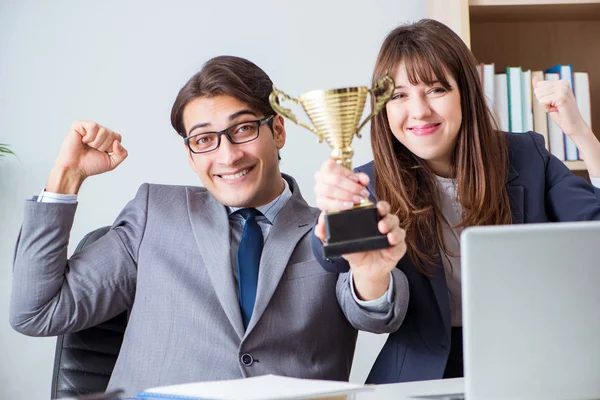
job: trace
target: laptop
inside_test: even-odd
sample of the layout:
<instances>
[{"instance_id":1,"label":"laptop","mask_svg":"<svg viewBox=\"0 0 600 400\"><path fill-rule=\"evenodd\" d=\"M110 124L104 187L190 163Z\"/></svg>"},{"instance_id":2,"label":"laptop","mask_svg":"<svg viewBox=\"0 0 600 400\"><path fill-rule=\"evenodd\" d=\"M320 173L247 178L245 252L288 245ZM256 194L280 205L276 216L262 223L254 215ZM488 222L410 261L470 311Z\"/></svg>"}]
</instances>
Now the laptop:
<instances>
[{"instance_id":1,"label":"laptop","mask_svg":"<svg viewBox=\"0 0 600 400\"><path fill-rule=\"evenodd\" d=\"M570 222L563 223L531 224L466 228L461 237L465 393L450 393L433 396L413 396L422 399L522 399L600 399L600 222Z\"/></svg>"}]
</instances>

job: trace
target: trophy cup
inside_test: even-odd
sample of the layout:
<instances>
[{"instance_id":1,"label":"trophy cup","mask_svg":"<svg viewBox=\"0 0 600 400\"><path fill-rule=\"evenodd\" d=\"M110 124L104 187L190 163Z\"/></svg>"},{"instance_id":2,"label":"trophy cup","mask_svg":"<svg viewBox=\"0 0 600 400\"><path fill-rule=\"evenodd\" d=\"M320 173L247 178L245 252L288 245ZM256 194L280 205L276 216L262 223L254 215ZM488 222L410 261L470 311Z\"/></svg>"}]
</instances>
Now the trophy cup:
<instances>
[{"instance_id":1,"label":"trophy cup","mask_svg":"<svg viewBox=\"0 0 600 400\"><path fill-rule=\"evenodd\" d=\"M352 157L354 153L350 145L354 135L360 138L359 132L368 121L381 111L392 94L395 86L393 81L387 74L377 82L374 88L354 87L329 90L315 90L302 94L296 99L289 96L274 87L269 99L272 107L278 114L307 129L317 135L319 144L324 140L332 147L331 158L341 165L352 170ZM325 258L351 253L385 248L390 246L386 236L379 232L377 225L380 218L376 206L367 198L363 198L361 203L348 210L325 213L325 221L327 242L324 244L323 251ZM301 105L314 126L299 121L290 109L283 108L280 104L281 100L287 100ZM359 124L369 92L375 100L372 112L363 122Z\"/></svg>"}]
</instances>

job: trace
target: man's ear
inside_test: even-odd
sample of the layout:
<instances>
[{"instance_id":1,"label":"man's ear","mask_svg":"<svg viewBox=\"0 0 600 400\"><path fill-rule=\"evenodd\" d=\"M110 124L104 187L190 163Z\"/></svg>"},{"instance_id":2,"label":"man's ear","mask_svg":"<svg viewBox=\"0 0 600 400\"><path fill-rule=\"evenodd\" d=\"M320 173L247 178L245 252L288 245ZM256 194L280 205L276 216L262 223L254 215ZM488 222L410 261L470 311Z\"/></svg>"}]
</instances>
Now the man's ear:
<instances>
[{"instance_id":1,"label":"man's ear","mask_svg":"<svg viewBox=\"0 0 600 400\"><path fill-rule=\"evenodd\" d=\"M277 149L281 149L284 145L286 140L286 132L284 124L284 119L281 115L276 115L273 119L273 133L275 142Z\"/></svg>"}]
</instances>

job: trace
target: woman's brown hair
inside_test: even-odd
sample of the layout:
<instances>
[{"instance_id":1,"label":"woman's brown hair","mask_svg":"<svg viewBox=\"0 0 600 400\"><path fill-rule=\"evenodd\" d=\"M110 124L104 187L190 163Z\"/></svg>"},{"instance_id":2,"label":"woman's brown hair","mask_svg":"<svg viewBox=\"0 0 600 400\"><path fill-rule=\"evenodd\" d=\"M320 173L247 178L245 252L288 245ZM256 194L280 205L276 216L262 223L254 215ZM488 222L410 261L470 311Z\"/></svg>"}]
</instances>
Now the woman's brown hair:
<instances>
[{"instance_id":1,"label":"woman's brown hair","mask_svg":"<svg viewBox=\"0 0 600 400\"><path fill-rule=\"evenodd\" d=\"M451 88L446 75L450 74L456 81L460 95L462 122L451 161L452 175L457 181L457 194L463 209L462 220L458 227L485 225L510 224L512 220L508 195L505 187L508 165L508 152L504 133L497 130L486 103L475 66L477 62L462 40L450 29L438 21L424 19L413 24L401 26L393 30L385 39L378 56L372 78L373 84L387 73L393 77L400 63L404 63L410 83L414 85L421 82L431 86L436 81L446 88ZM406 230L406 239L409 256L419 271L427 275L431 274L430 266L434 265L438 251L448 254L443 238L441 219L440 195L435 177L424 160L413 154L395 138L389 126L385 108L371 122L371 140L374 157L375 179L374 185L377 198L390 203L392 212L398 215L401 227Z\"/></svg>"}]
</instances>

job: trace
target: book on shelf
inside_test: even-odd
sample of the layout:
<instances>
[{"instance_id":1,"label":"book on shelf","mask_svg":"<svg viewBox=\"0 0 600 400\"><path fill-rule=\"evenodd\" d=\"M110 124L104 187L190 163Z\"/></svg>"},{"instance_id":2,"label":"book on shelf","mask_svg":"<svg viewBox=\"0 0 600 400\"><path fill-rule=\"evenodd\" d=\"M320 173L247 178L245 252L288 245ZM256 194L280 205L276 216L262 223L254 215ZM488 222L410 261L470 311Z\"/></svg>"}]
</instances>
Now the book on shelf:
<instances>
[{"instance_id":1,"label":"book on shelf","mask_svg":"<svg viewBox=\"0 0 600 400\"><path fill-rule=\"evenodd\" d=\"M557 64L546 70L546 73L558 73L560 79L567 81L572 91L573 91L573 72L571 64ZM564 160L571 161L575 161L579 159L579 153L577 148L574 142L567 135L563 135L563 138L565 150L565 156Z\"/></svg>"},{"instance_id":2,"label":"book on shelf","mask_svg":"<svg viewBox=\"0 0 600 400\"><path fill-rule=\"evenodd\" d=\"M492 64L482 64L483 87L486 98L489 107L492 111L494 108L494 101L495 97L494 93L495 83L495 66L492 62Z\"/></svg>"},{"instance_id":3,"label":"book on shelf","mask_svg":"<svg viewBox=\"0 0 600 400\"><path fill-rule=\"evenodd\" d=\"M532 92L532 85L531 81L532 77L532 70L522 71L522 95L523 109L522 113L523 117L523 131L525 132L534 130L533 125Z\"/></svg>"},{"instance_id":4,"label":"book on shelf","mask_svg":"<svg viewBox=\"0 0 600 400\"><path fill-rule=\"evenodd\" d=\"M565 146L564 135L562 131L558 126L552 119L550 113L547 113L548 134L549 138L549 144L550 152L559 159L565 161ZM545 73L544 76L545 80L552 81L559 81L559 73Z\"/></svg>"},{"instance_id":5,"label":"book on shelf","mask_svg":"<svg viewBox=\"0 0 600 400\"><path fill-rule=\"evenodd\" d=\"M538 101L532 81L535 77L540 81L565 79L573 92L579 109L585 122L591 127L592 114L589 76L588 72L573 72L570 64L558 64L546 70L523 70L522 66L505 68L506 73L494 74L494 64L485 64L481 63L477 68L483 91L497 126L502 131L517 133L529 131L535 131L544 137L545 147L555 156L567 164L571 169L581 169L582 164L579 152L571 138L565 135L552 118L552 113L548 113L545 106Z\"/></svg>"},{"instance_id":6,"label":"book on shelf","mask_svg":"<svg viewBox=\"0 0 600 400\"><path fill-rule=\"evenodd\" d=\"M587 72L575 72L573 75L573 84L576 101L580 112L584 120L588 126L592 129L591 106L590 86L589 75Z\"/></svg>"},{"instance_id":7,"label":"book on shelf","mask_svg":"<svg viewBox=\"0 0 600 400\"><path fill-rule=\"evenodd\" d=\"M524 132L523 115L522 86L522 71L521 67L507 67L506 70L507 77L508 95L509 123L509 132L516 133Z\"/></svg>"},{"instance_id":8,"label":"book on shelf","mask_svg":"<svg viewBox=\"0 0 600 400\"><path fill-rule=\"evenodd\" d=\"M544 136L545 144L546 149L549 149L548 126L547 114L544 106L540 103L535 95L532 95L533 121L533 130L538 133ZM544 81L544 72L540 70L536 71L532 71L531 75L532 79L536 78L540 81Z\"/></svg>"},{"instance_id":9,"label":"book on shelf","mask_svg":"<svg viewBox=\"0 0 600 400\"><path fill-rule=\"evenodd\" d=\"M495 79L494 92L494 108L493 108L498 127L501 131L510 132L509 119L509 114L507 80L507 74L496 74L494 78Z\"/></svg>"}]
</instances>

